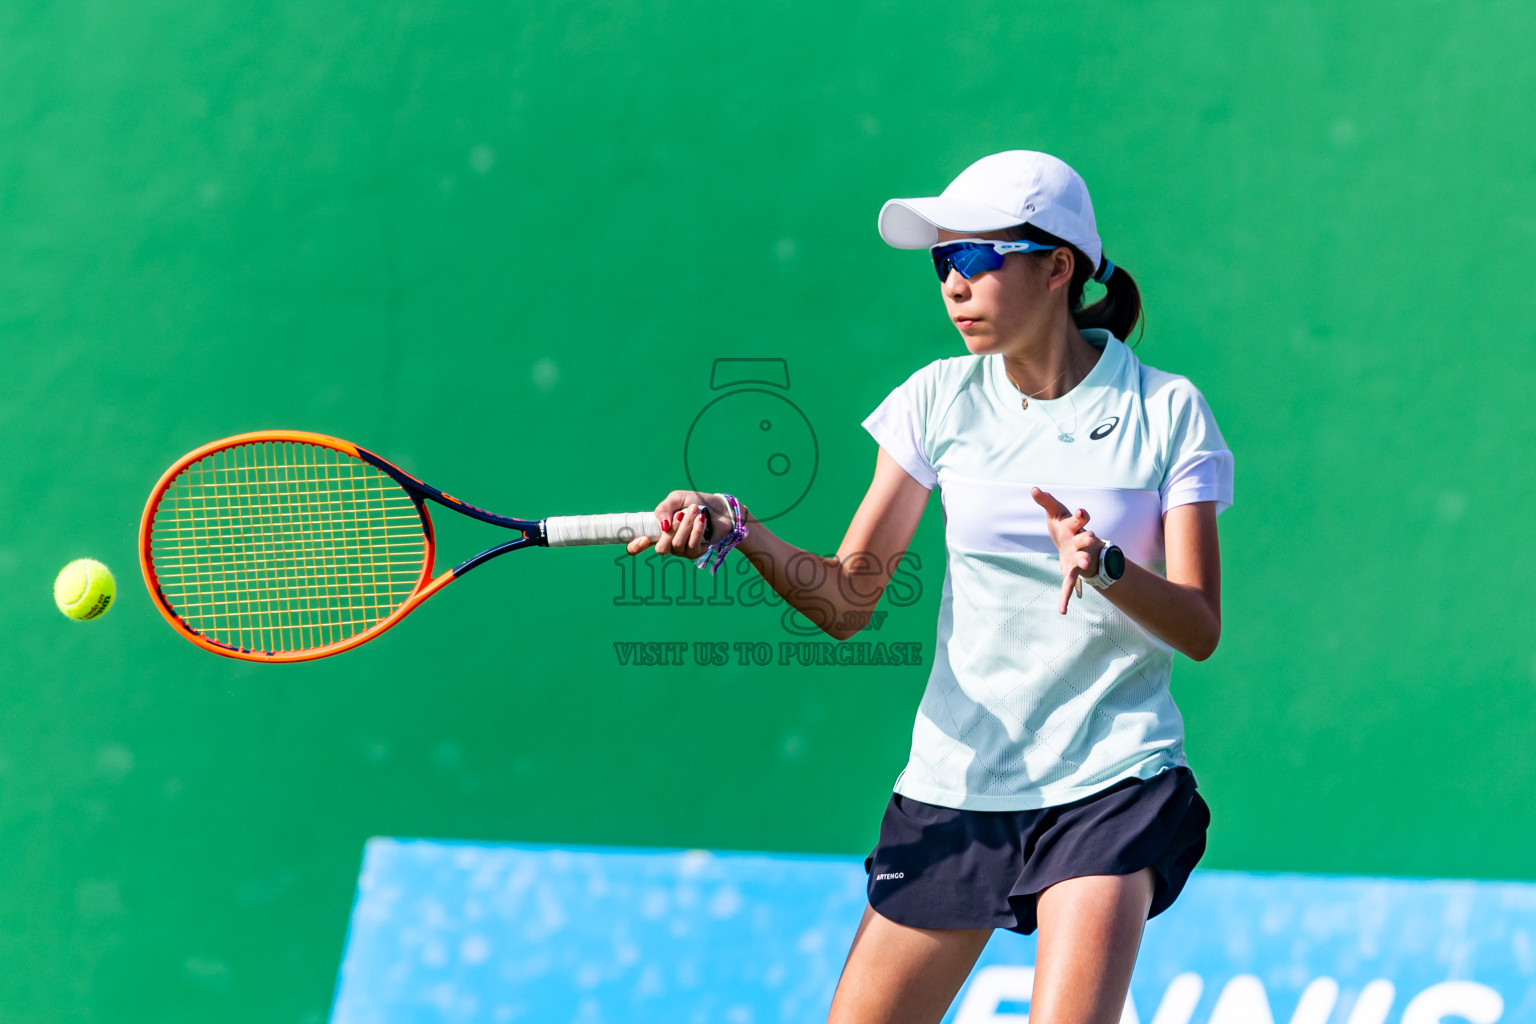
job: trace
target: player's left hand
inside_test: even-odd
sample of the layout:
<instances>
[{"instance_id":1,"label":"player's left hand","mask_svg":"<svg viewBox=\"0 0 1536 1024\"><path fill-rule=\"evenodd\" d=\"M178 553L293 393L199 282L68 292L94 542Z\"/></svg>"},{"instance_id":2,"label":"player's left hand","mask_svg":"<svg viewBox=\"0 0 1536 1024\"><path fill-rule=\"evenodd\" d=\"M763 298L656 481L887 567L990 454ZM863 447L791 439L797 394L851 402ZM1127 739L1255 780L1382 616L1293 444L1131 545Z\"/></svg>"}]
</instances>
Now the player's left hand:
<instances>
[{"instance_id":1,"label":"player's left hand","mask_svg":"<svg viewBox=\"0 0 1536 1024\"><path fill-rule=\"evenodd\" d=\"M1081 596L1081 578L1096 575L1098 571L1098 554L1104 544L1093 532L1086 529L1090 517L1087 511L1082 509L1072 512L1050 493L1034 486L1030 494L1045 512L1051 537L1058 549L1063 577L1063 587L1058 610L1065 616L1074 589Z\"/></svg>"}]
</instances>

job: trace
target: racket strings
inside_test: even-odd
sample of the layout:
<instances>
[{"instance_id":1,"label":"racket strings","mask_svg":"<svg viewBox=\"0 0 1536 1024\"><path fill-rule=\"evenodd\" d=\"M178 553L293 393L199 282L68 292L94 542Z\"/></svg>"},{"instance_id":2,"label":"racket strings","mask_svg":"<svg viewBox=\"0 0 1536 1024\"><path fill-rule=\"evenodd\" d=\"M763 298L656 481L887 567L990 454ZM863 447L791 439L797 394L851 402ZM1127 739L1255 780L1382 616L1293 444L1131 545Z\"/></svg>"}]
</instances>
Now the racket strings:
<instances>
[{"instance_id":1,"label":"racket strings","mask_svg":"<svg viewBox=\"0 0 1536 1024\"><path fill-rule=\"evenodd\" d=\"M160 589L172 611L191 628L213 640L242 649L275 652L310 650L346 640L383 620L411 596L429 555L422 520L411 497L391 478L366 462L327 447L289 442L258 442L222 449L187 467L170 483L155 512L150 554Z\"/></svg>"}]
</instances>

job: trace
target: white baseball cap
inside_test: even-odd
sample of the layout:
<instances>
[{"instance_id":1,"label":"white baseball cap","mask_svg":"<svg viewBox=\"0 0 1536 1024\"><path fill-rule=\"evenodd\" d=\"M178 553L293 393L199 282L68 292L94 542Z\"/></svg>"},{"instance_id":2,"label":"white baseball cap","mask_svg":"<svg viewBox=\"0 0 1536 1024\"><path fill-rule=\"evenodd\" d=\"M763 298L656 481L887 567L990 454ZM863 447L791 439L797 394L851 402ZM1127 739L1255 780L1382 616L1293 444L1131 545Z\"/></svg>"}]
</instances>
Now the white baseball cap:
<instances>
[{"instance_id":1,"label":"white baseball cap","mask_svg":"<svg viewBox=\"0 0 1536 1024\"><path fill-rule=\"evenodd\" d=\"M883 239L893 247L907 249L926 248L939 242L938 229L963 233L991 231L1029 223L1078 247L1098 271L1104 258L1087 186L1075 170L1056 157L1037 151L1013 150L987 155L964 169L938 197L892 199L886 202L879 213L878 228Z\"/></svg>"}]
</instances>

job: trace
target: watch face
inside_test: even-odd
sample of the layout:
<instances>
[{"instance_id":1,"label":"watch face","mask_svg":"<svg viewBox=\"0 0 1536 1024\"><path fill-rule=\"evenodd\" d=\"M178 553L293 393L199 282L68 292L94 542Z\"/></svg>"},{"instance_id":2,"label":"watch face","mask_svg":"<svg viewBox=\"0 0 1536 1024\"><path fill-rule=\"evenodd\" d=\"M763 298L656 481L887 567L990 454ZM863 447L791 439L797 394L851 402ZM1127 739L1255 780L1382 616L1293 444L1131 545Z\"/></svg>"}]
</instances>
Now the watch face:
<instances>
[{"instance_id":1,"label":"watch face","mask_svg":"<svg viewBox=\"0 0 1536 1024\"><path fill-rule=\"evenodd\" d=\"M1125 558L1121 549L1116 546L1108 546L1103 553L1104 568L1106 575L1113 579L1118 580L1123 574L1125 570Z\"/></svg>"}]
</instances>

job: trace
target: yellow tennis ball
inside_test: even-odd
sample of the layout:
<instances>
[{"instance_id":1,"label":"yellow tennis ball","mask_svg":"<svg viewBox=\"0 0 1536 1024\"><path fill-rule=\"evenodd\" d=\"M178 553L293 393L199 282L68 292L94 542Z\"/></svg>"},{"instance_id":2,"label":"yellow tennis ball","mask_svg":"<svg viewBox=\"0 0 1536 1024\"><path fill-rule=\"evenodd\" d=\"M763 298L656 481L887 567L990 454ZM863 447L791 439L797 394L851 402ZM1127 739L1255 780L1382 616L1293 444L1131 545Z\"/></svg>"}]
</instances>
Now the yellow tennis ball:
<instances>
[{"instance_id":1,"label":"yellow tennis ball","mask_svg":"<svg viewBox=\"0 0 1536 1024\"><path fill-rule=\"evenodd\" d=\"M115 598L115 578L105 565L93 559L81 558L67 564L57 576L54 587L55 601L61 611L72 619L83 621L98 618L106 613Z\"/></svg>"}]
</instances>

